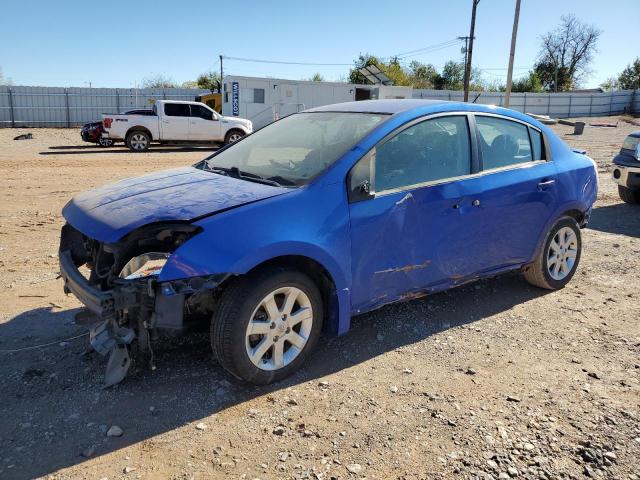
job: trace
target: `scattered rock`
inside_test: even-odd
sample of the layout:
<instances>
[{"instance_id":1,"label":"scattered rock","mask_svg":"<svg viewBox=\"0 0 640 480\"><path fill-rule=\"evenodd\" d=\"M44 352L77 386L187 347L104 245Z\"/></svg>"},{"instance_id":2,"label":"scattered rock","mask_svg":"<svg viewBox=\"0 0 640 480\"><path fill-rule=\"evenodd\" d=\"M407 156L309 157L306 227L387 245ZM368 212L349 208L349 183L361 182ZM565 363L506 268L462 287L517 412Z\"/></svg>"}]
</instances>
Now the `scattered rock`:
<instances>
[{"instance_id":1,"label":"scattered rock","mask_svg":"<svg viewBox=\"0 0 640 480\"><path fill-rule=\"evenodd\" d=\"M354 464L350 464L346 465L346 469L350 472L356 474L357 474L363 471L361 470L363 469L361 465L356 463L352 463Z\"/></svg>"},{"instance_id":2,"label":"scattered rock","mask_svg":"<svg viewBox=\"0 0 640 480\"><path fill-rule=\"evenodd\" d=\"M136 468L134 467L129 466L125 466L123 470L124 473L127 474L132 472L136 470Z\"/></svg>"},{"instance_id":3,"label":"scattered rock","mask_svg":"<svg viewBox=\"0 0 640 480\"><path fill-rule=\"evenodd\" d=\"M518 403L522 401L521 400L520 398L516 396L508 395L506 398L506 400L510 402L514 402Z\"/></svg>"},{"instance_id":4,"label":"scattered rock","mask_svg":"<svg viewBox=\"0 0 640 480\"><path fill-rule=\"evenodd\" d=\"M286 430L284 426L280 425L274 428L272 433L275 435L280 436L284 435L284 434Z\"/></svg>"},{"instance_id":5,"label":"scattered rock","mask_svg":"<svg viewBox=\"0 0 640 480\"><path fill-rule=\"evenodd\" d=\"M97 448L93 445L89 447L83 450L82 449L81 455L82 457L89 458L93 456L95 453L96 449Z\"/></svg>"},{"instance_id":6,"label":"scattered rock","mask_svg":"<svg viewBox=\"0 0 640 480\"><path fill-rule=\"evenodd\" d=\"M208 427L205 423L201 422L194 427L198 430L205 431Z\"/></svg>"},{"instance_id":7,"label":"scattered rock","mask_svg":"<svg viewBox=\"0 0 640 480\"><path fill-rule=\"evenodd\" d=\"M398 391L398 387L394 385L395 386L391 386L390 389L391 393L397 393Z\"/></svg>"},{"instance_id":8,"label":"scattered rock","mask_svg":"<svg viewBox=\"0 0 640 480\"><path fill-rule=\"evenodd\" d=\"M106 433L107 437L119 437L123 435L123 429L117 425L113 425L108 429Z\"/></svg>"},{"instance_id":9,"label":"scattered rock","mask_svg":"<svg viewBox=\"0 0 640 480\"><path fill-rule=\"evenodd\" d=\"M468 367L465 373L468 375L475 375L477 372L474 368L470 367Z\"/></svg>"}]
</instances>

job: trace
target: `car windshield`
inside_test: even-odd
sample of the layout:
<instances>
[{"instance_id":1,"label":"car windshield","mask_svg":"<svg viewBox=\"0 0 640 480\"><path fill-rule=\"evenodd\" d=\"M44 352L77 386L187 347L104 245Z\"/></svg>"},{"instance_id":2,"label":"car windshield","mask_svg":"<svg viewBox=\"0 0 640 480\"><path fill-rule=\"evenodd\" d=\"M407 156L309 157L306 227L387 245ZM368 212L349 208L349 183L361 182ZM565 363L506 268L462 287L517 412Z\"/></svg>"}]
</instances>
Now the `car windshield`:
<instances>
[{"instance_id":1,"label":"car windshield","mask_svg":"<svg viewBox=\"0 0 640 480\"><path fill-rule=\"evenodd\" d=\"M306 184L315 176L337 160L365 135L388 116L384 114L333 112L311 112L291 115L256 132L234 145L210 156L195 167L223 174L284 186L300 186Z\"/></svg>"}]
</instances>

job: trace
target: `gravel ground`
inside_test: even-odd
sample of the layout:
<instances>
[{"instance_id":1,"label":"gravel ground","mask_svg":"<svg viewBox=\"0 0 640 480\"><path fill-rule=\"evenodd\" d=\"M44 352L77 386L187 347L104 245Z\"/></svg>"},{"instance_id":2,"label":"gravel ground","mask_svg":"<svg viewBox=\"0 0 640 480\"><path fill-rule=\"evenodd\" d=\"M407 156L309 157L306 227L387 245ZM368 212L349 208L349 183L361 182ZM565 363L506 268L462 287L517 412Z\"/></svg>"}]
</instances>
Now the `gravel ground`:
<instances>
[{"instance_id":1,"label":"gravel ground","mask_svg":"<svg viewBox=\"0 0 640 480\"><path fill-rule=\"evenodd\" d=\"M101 149L80 142L77 129L0 130L0 478L169 478L174 479L207 478L381 478L607 478L636 479L640 477L640 275L640 210L621 203L610 177L610 162L628 133L639 128L615 117L589 120L619 122L616 128L587 127L583 136L572 136L572 127L553 127L571 146L586 149L599 165L601 191L589 228L583 231L584 252L578 273L565 289L551 293L530 287L518 274L505 275L411 302L392 305L354 319L350 333L340 338L324 338L308 367L282 383L261 388L235 383L213 362L206 334L164 339L156 346L157 371L136 373L114 389L101 389L105 360L87 349L83 330L72 323L80 303L62 293L56 257L63 204L77 192L124 177L195 162L207 153L201 149L158 148L144 154L131 154L123 148ZM15 135L32 131L34 140L12 141Z\"/></svg>"}]
</instances>

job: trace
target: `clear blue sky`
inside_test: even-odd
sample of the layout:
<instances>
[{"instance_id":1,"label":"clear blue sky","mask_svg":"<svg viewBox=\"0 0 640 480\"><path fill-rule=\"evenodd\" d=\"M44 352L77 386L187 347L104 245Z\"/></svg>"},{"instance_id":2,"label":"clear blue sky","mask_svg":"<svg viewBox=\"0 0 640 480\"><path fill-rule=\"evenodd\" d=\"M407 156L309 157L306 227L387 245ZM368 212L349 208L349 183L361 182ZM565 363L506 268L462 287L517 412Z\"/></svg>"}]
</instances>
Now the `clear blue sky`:
<instances>
[{"instance_id":1,"label":"clear blue sky","mask_svg":"<svg viewBox=\"0 0 640 480\"><path fill-rule=\"evenodd\" d=\"M82 86L130 87L154 73L161 73L179 82L195 79L202 71L219 68L218 55L275 60L350 64L362 51L387 56L445 42L458 36L468 35L472 0L338 1L267 1L249 0L220 2L198 1L169 2L161 0L45 1L4 1L0 18L0 70L17 85ZM591 88L620 71L640 53L636 24L640 4L639 0L522 0L515 64L515 76L524 73L534 63L539 47L539 35L554 27L562 14L575 13L583 22L596 24L603 31L593 65L593 73L584 84ZM515 0L481 0L478 9L473 64L484 70L485 78L505 79ZM225 74L303 79L319 72L328 80L346 79L349 66L311 66L247 63L225 60ZM434 64L439 69L448 59L461 59L460 44L409 58Z\"/></svg>"}]
</instances>

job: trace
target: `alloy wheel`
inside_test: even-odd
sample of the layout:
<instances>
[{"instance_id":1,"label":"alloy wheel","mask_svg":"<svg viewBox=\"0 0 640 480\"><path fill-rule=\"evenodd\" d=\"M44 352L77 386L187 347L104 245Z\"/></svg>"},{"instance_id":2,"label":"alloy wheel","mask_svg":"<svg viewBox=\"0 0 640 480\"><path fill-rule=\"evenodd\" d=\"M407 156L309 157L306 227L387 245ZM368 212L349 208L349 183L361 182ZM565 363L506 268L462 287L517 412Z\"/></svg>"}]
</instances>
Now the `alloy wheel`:
<instances>
[{"instance_id":1,"label":"alloy wheel","mask_svg":"<svg viewBox=\"0 0 640 480\"><path fill-rule=\"evenodd\" d=\"M557 231L550 243L547 255L547 267L549 275L555 280L560 281L567 277L573 270L577 256L578 250L578 241L575 232L570 227L564 227Z\"/></svg>"},{"instance_id":2,"label":"alloy wheel","mask_svg":"<svg viewBox=\"0 0 640 480\"><path fill-rule=\"evenodd\" d=\"M295 360L302 351L307 343L313 326L313 310L308 296L301 289L294 287L283 287L271 292L263 298L252 314L248 324L245 336L246 350L250 360L256 367L268 371L278 370L285 367Z\"/></svg>"},{"instance_id":3,"label":"alloy wheel","mask_svg":"<svg viewBox=\"0 0 640 480\"><path fill-rule=\"evenodd\" d=\"M147 148L148 142L147 138L144 134L138 133L136 133L132 135L130 142L131 145L134 150L144 150Z\"/></svg>"},{"instance_id":4,"label":"alloy wheel","mask_svg":"<svg viewBox=\"0 0 640 480\"><path fill-rule=\"evenodd\" d=\"M234 143L242 138L242 135L238 133L232 133L229 137L229 143Z\"/></svg>"}]
</instances>

